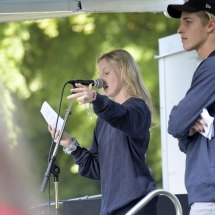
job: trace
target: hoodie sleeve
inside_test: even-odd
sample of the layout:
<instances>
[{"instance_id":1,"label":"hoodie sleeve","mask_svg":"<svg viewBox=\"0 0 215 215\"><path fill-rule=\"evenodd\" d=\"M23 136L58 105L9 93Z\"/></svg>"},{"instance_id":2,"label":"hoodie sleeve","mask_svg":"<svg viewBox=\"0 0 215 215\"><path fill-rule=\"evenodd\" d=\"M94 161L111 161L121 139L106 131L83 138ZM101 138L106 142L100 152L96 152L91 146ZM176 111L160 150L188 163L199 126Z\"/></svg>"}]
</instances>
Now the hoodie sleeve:
<instances>
[{"instance_id":1,"label":"hoodie sleeve","mask_svg":"<svg viewBox=\"0 0 215 215\"><path fill-rule=\"evenodd\" d=\"M148 132L150 127L151 121L151 114L146 104L143 100L135 98L126 101L125 103L121 104L118 103L113 101L107 97L99 94L98 93L97 98L93 104L94 111L96 115L100 118L104 120L113 127L121 131L126 135L130 137L142 138L145 134L143 131Z\"/></svg>"},{"instance_id":2,"label":"hoodie sleeve","mask_svg":"<svg viewBox=\"0 0 215 215\"><path fill-rule=\"evenodd\" d=\"M199 66L194 74L191 86L186 95L178 104L179 105L174 106L171 112L169 117L168 128L168 133L172 135L173 137L178 138L185 138L189 136L189 130L194 123L199 118L203 108L207 108L207 109L211 107L215 101L215 58L211 57L202 62Z\"/></svg>"}]
</instances>

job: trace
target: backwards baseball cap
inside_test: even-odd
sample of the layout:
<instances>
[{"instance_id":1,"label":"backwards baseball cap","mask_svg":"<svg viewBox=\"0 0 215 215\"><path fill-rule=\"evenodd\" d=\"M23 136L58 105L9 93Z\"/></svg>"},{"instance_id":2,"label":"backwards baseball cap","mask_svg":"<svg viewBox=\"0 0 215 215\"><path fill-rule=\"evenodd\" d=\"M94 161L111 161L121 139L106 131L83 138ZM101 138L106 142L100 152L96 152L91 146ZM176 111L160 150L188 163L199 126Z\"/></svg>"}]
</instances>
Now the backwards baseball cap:
<instances>
[{"instance_id":1,"label":"backwards baseball cap","mask_svg":"<svg viewBox=\"0 0 215 215\"><path fill-rule=\"evenodd\" d=\"M186 0L186 2L182 5L178 5L174 4L168 5L167 10L168 13L171 17L176 18L180 18L182 12L191 12L206 11L214 15L215 15L215 0Z\"/></svg>"}]
</instances>

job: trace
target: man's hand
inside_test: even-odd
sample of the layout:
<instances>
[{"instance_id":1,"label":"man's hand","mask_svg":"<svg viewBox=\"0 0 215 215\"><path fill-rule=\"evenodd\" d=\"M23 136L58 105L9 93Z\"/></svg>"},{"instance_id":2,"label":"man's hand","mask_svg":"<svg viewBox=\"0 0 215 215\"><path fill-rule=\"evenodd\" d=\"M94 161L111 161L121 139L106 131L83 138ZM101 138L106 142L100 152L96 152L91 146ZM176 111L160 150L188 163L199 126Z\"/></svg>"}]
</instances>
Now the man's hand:
<instances>
[{"instance_id":1,"label":"man's hand","mask_svg":"<svg viewBox=\"0 0 215 215\"><path fill-rule=\"evenodd\" d=\"M189 136L193 136L196 132L204 132L204 128L203 125L207 126L206 122L201 118L199 118L190 129L189 132Z\"/></svg>"}]
</instances>

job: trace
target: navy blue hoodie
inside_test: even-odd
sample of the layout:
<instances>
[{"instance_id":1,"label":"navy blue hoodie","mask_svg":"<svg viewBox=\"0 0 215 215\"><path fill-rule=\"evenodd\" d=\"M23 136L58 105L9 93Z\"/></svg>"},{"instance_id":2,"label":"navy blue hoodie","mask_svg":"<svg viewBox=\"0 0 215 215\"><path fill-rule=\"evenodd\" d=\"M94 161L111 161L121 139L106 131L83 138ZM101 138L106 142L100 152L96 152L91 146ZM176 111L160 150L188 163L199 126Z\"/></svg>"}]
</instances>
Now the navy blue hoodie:
<instances>
[{"instance_id":1,"label":"navy blue hoodie","mask_svg":"<svg viewBox=\"0 0 215 215\"><path fill-rule=\"evenodd\" d=\"M197 132L194 136L189 136L189 130L199 117L204 108L206 108L211 116L215 118L215 51L210 54L208 58L201 62L194 74L190 88L183 99L180 101L178 105L174 106L170 114L169 120L168 131L173 137L178 138L180 150L186 154L185 184L188 194L189 203L190 205L195 202L215 202L215 137L210 140Z\"/></svg>"},{"instance_id":2,"label":"navy blue hoodie","mask_svg":"<svg viewBox=\"0 0 215 215\"><path fill-rule=\"evenodd\" d=\"M89 151L87 149L79 147L72 153L75 159L75 163L79 165L79 174L90 179L101 180L102 203L101 208L101 215L107 215L112 214L113 211L126 205L131 202L131 201L144 196L156 188L155 183L145 162L145 157L148 146L150 135L150 131L151 117L149 109L143 100L135 98L132 98L128 100L121 105L109 99L108 97L98 94L96 101L93 102L94 111L98 117L94 133L93 141Z\"/></svg>"}]
</instances>

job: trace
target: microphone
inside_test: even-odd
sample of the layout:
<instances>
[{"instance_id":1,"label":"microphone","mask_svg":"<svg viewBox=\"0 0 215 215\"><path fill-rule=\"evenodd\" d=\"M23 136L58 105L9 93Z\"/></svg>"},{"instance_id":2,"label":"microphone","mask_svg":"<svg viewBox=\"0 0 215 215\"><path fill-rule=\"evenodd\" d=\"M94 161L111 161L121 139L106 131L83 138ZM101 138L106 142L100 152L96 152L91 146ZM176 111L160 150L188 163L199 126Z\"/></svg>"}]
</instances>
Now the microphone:
<instances>
[{"instance_id":1,"label":"microphone","mask_svg":"<svg viewBox=\"0 0 215 215\"><path fill-rule=\"evenodd\" d=\"M98 88L102 88L103 86L103 81L101 79L98 79L94 80L71 80L67 82L71 84L74 86L75 86L75 83L79 83L83 85L88 85L92 84L94 87Z\"/></svg>"}]
</instances>

